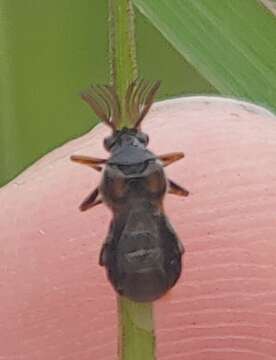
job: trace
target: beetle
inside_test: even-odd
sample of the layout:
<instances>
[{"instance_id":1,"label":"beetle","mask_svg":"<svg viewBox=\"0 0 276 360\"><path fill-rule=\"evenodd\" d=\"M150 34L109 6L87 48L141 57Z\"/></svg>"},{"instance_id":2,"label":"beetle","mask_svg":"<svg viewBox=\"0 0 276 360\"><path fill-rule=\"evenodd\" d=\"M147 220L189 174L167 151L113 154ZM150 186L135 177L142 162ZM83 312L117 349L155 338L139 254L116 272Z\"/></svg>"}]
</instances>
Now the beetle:
<instances>
[{"instance_id":1,"label":"beetle","mask_svg":"<svg viewBox=\"0 0 276 360\"><path fill-rule=\"evenodd\" d=\"M122 117L122 113L116 92L112 86L92 86L89 91L81 95L96 114L112 131L111 135L104 139L104 147L110 154L109 159L103 159L79 155L72 155L70 160L89 166L98 171L104 171L99 186L80 204L80 210L85 211L101 203L105 203L112 210L112 218L107 237L102 246L99 263L106 268L107 276L116 292L137 302L151 302L163 296L177 281L181 273L184 248L164 211L163 202L166 192L182 196L188 196L189 192L165 176L164 167L184 157L183 152L176 152L158 156L148 149L149 136L141 130L141 123L148 112L154 100L155 95L160 85L159 81L153 82L137 79L129 85L125 98L126 115L132 124L131 128L118 128L118 124Z\"/></svg>"}]
</instances>

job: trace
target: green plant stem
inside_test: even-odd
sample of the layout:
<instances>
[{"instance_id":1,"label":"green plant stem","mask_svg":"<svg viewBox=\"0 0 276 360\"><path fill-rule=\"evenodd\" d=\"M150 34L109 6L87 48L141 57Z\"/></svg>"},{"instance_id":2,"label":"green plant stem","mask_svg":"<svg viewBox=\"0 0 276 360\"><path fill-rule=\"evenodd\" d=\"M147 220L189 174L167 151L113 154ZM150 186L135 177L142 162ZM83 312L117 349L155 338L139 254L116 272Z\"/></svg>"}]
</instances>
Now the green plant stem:
<instances>
[{"instance_id":1,"label":"green plant stem","mask_svg":"<svg viewBox=\"0 0 276 360\"><path fill-rule=\"evenodd\" d=\"M124 297L118 297L119 332L119 340L118 344L119 360L151 360L155 359L155 336L154 332L153 309L152 303L136 303Z\"/></svg>"},{"instance_id":2,"label":"green plant stem","mask_svg":"<svg viewBox=\"0 0 276 360\"><path fill-rule=\"evenodd\" d=\"M115 87L120 103L123 116L119 127L131 126L126 116L125 105L125 97L128 86L137 76L136 51L135 44L134 21L134 15L131 0L109 0L110 28L110 51L111 73L111 82ZM118 319L119 325L118 338L118 351L120 360L155 360L155 341L153 311L153 307L151 303L142 304L133 302L123 297L118 297Z\"/></svg>"},{"instance_id":3,"label":"green plant stem","mask_svg":"<svg viewBox=\"0 0 276 360\"><path fill-rule=\"evenodd\" d=\"M120 127L131 125L128 122L125 109L125 97L127 89L130 83L131 82L136 79L137 75L136 50L135 43L134 20L134 14L131 0L109 0L109 13L110 15L109 20L110 24L109 31L110 40L109 44L110 50L111 79L111 83L115 86L121 106L122 116Z\"/></svg>"}]
</instances>

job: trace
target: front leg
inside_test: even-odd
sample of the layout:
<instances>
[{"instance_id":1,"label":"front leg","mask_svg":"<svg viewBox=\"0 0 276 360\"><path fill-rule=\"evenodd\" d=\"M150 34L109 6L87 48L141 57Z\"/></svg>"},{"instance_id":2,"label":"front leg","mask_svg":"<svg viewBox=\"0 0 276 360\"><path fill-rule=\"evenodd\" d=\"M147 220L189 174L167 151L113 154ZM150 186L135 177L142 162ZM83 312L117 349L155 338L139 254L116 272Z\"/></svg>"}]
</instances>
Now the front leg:
<instances>
[{"instance_id":1,"label":"front leg","mask_svg":"<svg viewBox=\"0 0 276 360\"><path fill-rule=\"evenodd\" d=\"M72 155L70 159L71 159L71 161L79 163L91 167L97 171L101 171L102 170L101 164L105 164L107 160L105 159L91 157L83 155Z\"/></svg>"}]
</instances>

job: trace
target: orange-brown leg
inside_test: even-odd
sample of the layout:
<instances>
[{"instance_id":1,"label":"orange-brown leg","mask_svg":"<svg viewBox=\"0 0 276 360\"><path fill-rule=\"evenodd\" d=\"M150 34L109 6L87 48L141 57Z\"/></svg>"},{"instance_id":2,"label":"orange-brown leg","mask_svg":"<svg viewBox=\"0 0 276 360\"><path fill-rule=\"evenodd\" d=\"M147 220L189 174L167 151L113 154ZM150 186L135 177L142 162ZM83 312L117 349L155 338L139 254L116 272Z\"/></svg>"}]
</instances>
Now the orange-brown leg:
<instances>
[{"instance_id":1,"label":"orange-brown leg","mask_svg":"<svg viewBox=\"0 0 276 360\"><path fill-rule=\"evenodd\" d=\"M189 195L189 191L186 189L180 186L171 180L169 179L168 181L169 185L168 192L172 194L174 194L180 196L185 196L185 197Z\"/></svg>"},{"instance_id":2,"label":"orange-brown leg","mask_svg":"<svg viewBox=\"0 0 276 360\"><path fill-rule=\"evenodd\" d=\"M80 208L81 211L85 211L97 205L102 203L102 200L100 196L98 186L93 192L89 194L81 204L79 208Z\"/></svg>"},{"instance_id":3,"label":"orange-brown leg","mask_svg":"<svg viewBox=\"0 0 276 360\"><path fill-rule=\"evenodd\" d=\"M171 164L176 161L180 160L181 159L185 156L184 153L180 152L175 152L173 153L165 154L158 156L159 160L161 160L163 164L164 168L165 167Z\"/></svg>"},{"instance_id":4,"label":"orange-brown leg","mask_svg":"<svg viewBox=\"0 0 276 360\"><path fill-rule=\"evenodd\" d=\"M89 166L98 171L102 171L102 167L98 165L100 164L105 164L107 160L105 159L97 158L81 155L72 155L71 158L72 161Z\"/></svg>"}]
</instances>

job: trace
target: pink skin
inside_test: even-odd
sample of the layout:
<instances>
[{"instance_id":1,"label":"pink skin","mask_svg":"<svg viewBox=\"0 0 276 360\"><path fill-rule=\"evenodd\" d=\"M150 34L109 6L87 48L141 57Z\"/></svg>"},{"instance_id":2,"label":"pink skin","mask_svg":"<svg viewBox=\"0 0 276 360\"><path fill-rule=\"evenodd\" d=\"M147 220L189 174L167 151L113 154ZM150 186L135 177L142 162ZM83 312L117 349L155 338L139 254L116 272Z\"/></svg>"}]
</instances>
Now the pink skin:
<instances>
[{"instance_id":1,"label":"pink skin","mask_svg":"<svg viewBox=\"0 0 276 360\"><path fill-rule=\"evenodd\" d=\"M156 303L156 316L158 360L272 360L276 358L276 117L265 110L245 103L224 99L202 97L172 100L155 105L142 126L150 137L150 148L158 154L183 151L187 157L167 167L166 171L170 178L191 191L187 199L168 194L164 206L186 249L183 275L169 295ZM77 154L106 157L101 140L111 131L101 124L90 133L65 145L45 157L0 191L0 262L1 266L0 357L6 360L89 360L93 359L112 360L116 358L116 297L105 277L104 269L98 265L99 252L107 231L110 218L109 210L103 204L82 214L77 206L99 182L100 174L92 169L69 162L70 155Z\"/></svg>"}]
</instances>

